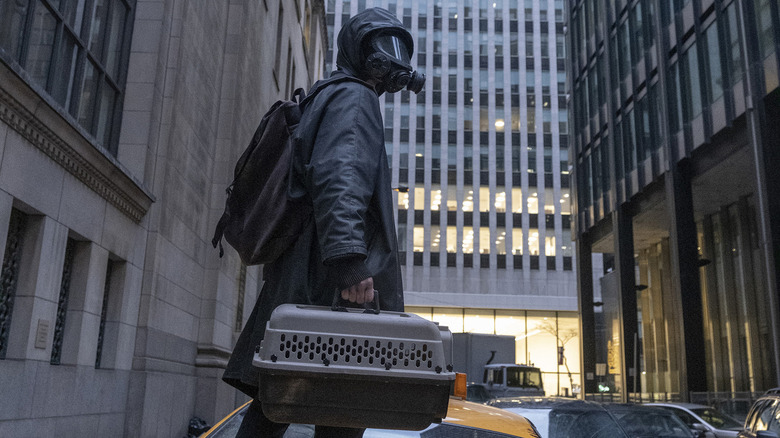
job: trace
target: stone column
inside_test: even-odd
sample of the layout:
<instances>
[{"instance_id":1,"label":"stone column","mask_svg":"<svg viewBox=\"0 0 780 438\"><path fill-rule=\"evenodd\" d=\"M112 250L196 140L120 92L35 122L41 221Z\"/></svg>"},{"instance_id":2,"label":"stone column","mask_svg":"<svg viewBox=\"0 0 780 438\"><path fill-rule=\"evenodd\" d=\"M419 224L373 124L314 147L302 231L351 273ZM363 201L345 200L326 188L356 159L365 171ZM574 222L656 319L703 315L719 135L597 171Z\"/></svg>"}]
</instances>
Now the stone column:
<instances>
[{"instance_id":1,"label":"stone column","mask_svg":"<svg viewBox=\"0 0 780 438\"><path fill-rule=\"evenodd\" d=\"M108 251L91 242L79 242L75 250L69 292L67 315L63 340L61 364L94 366L97 348L103 297L108 256Z\"/></svg>"},{"instance_id":2,"label":"stone column","mask_svg":"<svg viewBox=\"0 0 780 438\"><path fill-rule=\"evenodd\" d=\"M665 185L667 204L670 215L670 263L672 270L670 274L671 292L678 296L681 305L679 310L667 316L680 321L680 334L674 338L681 342L682 356L680 382L680 391L683 399L687 400L690 391L707 391L702 300L701 293L696 228L694 217L693 200L691 184L691 166L688 159L683 159L672 166L671 170L665 174Z\"/></svg>"},{"instance_id":3,"label":"stone column","mask_svg":"<svg viewBox=\"0 0 780 438\"><path fill-rule=\"evenodd\" d=\"M623 382L622 401L628 401L628 394L638 391L639 381L637 372L638 364L635 360L636 338L638 331L637 307L632 217L628 211L629 206L624 204L618 207L612 215L613 231L615 246L615 266L618 276L618 287L620 299L620 318L622 329L621 337L623 365L622 376Z\"/></svg>"},{"instance_id":4,"label":"stone column","mask_svg":"<svg viewBox=\"0 0 780 438\"><path fill-rule=\"evenodd\" d=\"M595 374L596 352L596 342L595 319L593 302L594 298L592 258L592 248L589 235L585 234L579 237L576 243L577 259L577 281L579 292L578 308L580 315L581 357L581 387L584 394L592 394L597 392L597 382Z\"/></svg>"},{"instance_id":5,"label":"stone column","mask_svg":"<svg viewBox=\"0 0 780 438\"><path fill-rule=\"evenodd\" d=\"M65 226L46 216L29 216L25 233L20 264L19 279L16 291L6 359L23 359L49 362L51 358L53 339L68 231Z\"/></svg>"}]
</instances>

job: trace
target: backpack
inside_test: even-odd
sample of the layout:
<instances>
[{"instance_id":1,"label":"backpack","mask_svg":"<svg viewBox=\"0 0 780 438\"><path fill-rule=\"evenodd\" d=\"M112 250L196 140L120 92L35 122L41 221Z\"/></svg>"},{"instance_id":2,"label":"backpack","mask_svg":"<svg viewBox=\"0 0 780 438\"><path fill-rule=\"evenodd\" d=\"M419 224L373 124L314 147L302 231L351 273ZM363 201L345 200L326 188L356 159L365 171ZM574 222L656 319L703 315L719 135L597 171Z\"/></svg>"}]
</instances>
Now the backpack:
<instances>
[{"instance_id":1,"label":"backpack","mask_svg":"<svg viewBox=\"0 0 780 438\"><path fill-rule=\"evenodd\" d=\"M322 83L307 97L303 89L296 89L291 100L280 100L273 104L263 117L249 144L236 163L233 181L228 188L225 210L216 226L212 243L215 248L219 245L219 257L223 256L224 252L221 242L222 236L237 251L244 264L249 265L272 263L298 238L312 213L311 201L305 196L293 198L288 195L293 147L292 135L301 118L306 105L324 86L345 80L362 81L348 76L342 76Z\"/></svg>"}]
</instances>

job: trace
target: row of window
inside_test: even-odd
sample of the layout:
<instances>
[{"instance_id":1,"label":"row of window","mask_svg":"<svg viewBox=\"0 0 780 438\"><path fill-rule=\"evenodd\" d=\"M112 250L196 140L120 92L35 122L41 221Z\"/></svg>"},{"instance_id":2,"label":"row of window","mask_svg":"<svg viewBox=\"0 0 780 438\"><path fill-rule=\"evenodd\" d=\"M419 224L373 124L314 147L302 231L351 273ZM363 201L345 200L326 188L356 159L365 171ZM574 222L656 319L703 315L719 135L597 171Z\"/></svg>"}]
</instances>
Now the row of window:
<instances>
[{"instance_id":1,"label":"row of window","mask_svg":"<svg viewBox=\"0 0 780 438\"><path fill-rule=\"evenodd\" d=\"M541 21L545 21L552 17L557 21L562 22L564 18L564 0L554 0L554 7L551 11L547 3L531 0L525 0L523 9L519 8L519 2L507 1L510 20L518 20L518 10L523 10L525 17L533 17L534 7L538 9ZM479 0L475 2L464 2L463 18L473 18L473 11L477 11L480 18L487 18L489 8L493 8L495 16L501 16L503 8L506 7L503 0ZM433 11L433 16L440 19L445 11L449 18L458 18L458 2L454 0L449 0L445 6L444 0L434 0L430 3L426 0L417 0L417 14L423 14L427 12L430 4ZM405 6L401 12L396 0L389 0L385 8L397 15L402 15L411 18L412 12L411 6ZM342 10L348 13L351 9L352 0L344 0L342 4ZM331 12L335 10L336 0L327 0L327 11ZM364 10L366 6L366 0L357 0L357 7L359 11Z\"/></svg>"},{"instance_id":2,"label":"row of window","mask_svg":"<svg viewBox=\"0 0 780 438\"><path fill-rule=\"evenodd\" d=\"M492 193L488 187L480 187L476 195L473 189L467 187L462 189L463 193L460 200L458 196L458 187L452 185L448 186L446 192L442 192L440 185L433 185L429 192L419 186L408 192L398 194L398 207L407 211L411 206L415 210L425 210L427 206L432 211L456 211L471 212L475 211L486 212L493 210L499 213L507 212L508 208L514 213L522 213L524 206L522 188L514 187L507 191L504 186L497 186ZM543 204L543 209L546 214L552 214L557 211L567 215L570 211L570 192L568 188L560 188L560 198L556 200L553 188L547 187L544 191L544 200L540 200L537 188L531 187L527 196L526 211L530 214L538 214L540 210L538 205Z\"/></svg>"},{"instance_id":3,"label":"row of window","mask_svg":"<svg viewBox=\"0 0 780 438\"><path fill-rule=\"evenodd\" d=\"M84 249L87 243L68 238L62 264L62 274L59 286L56 314L52 318L54 322L53 327L46 323L39 321L35 338L35 348L48 349L48 331L53 332L50 361L54 365L61 365L65 349L78 347L68 342L94 342L96 347L95 368L103 368L105 361L104 348L107 322L117 320L118 315L110 315L109 304L120 299L117 277L123 268L124 262L108 260L103 289L98 332L94 334L94 339L69 339L65 336L69 313L75 306L69 301L72 296L84 296L83 291L74 291L72 287L74 272L87 272L87 266L79 266L80 263L88 263L87 258L77 257ZM22 264L23 254L35 250L31 247L36 239L37 230L35 224L37 217L28 215L14 208L10 216L2 269L0 276L0 359L5 359L8 351L9 341L12 337L17 336L25 339L29 338L29 333L16 333L11 330L16 294L25 269L31 268ZM82 281L78 283L83 286L87 283ZM83 308L83 303L78 303L79 308Z\"/></svg>"},{"instance_id":4,"label":"row of window","mask_svg":"<svg viewBox=\"0 0 780 438\"><path fill-rule=\"evenodd\" d=\"M705 109L722 100L726 90L730 90L744 79L745 43L740 37L741 27L750 28L750 23L741 24L740 16L753 9L759 54L764 59L775 51L775 43L771 23L777 12L769 0L760 0L741 10L736 2L726 2L706 11L697 26L698 31L678 35L678 41L671 41L666 78L666 109L662 108L661 88L655 68L655 30L652 24L652 4L635 3L623 11L610 38L609 63L603 51L587 51L593 58L575 79L573 107L575 132L586 134L576 141L581 152L580 193L585 206L591 205L607 191L609 175L609 158L606 153L607 124L610 117L614 117L615 175L619 180L659 150L665 140L699 118ZM593 23L589 15L591 10L598 11L602 2L589 0L574 11L573 40L575 51L584 50L586 38L579 44L576 36ZM690 2L669 2L671 18ZM614 116L605 111L608 95L612 97ZM726 104L727 116L734 117L733 110ZM594 29L596 35L600 35L603 29ZM585 57L575 57L575 64L580 60ZM645 72L650 76L645 80Z\"/></svg>"},{"instance_id":5,"label":"row of window","mask_svg":"<svg viewBox=\"0 0 780 438\"><path fill-rule=\"evenodd\" d=\"M411 248L413 252L424 252L426 249L431 252L438 252L443 249L446 253L481 254L488 254L492 253L502 255L509 253L516 255L523 255L526 244L530 255L538 255L553 256L560 250L562 255L569 257L573 256L570 232L564 231L558 246L554 235L547 235L542 238L539 233L539 229L531 228L526 232L521 228L515 228L503 230L497 229L495 233L491 233L489 227L480 227L476 230L464 228L458 234L458 227L448 225L443 233L439 225L431 225L428 229L420 225L414 225L412 231L412 237ZM405 231L407 227L403 224L399 224L399 251L403 252L407 250Z\"/></svg>"},{"instance_id":6,"label":"row of window","mask_svg":"<svg viewBox=\"0 0 780 438\"><path fill-rule=\"evenodd\" d=\"M0 15L3 19L3 25L0 29L0 56L7 62L19 65L33 85L51 97L61 109L108 151L115 154L118 135L129 42L125 38L132 26L128 19L132 14L135 0L85 0L65 1L43 0L0 1Z\"/></svg>"},{"instance_id":7,"label":"row of window","mask_svg":"<svg viewBox=\"0 0 780 438\"><path fill-rule=\"evenodd\" d=\"M547 271L573 271L573 257L567 256L560 257L560 264L557 257L547 257L540 255L528 255L529 264L524 268L524 256L519 254L511 255L495 254L495 263L491 263L491 255L486 253L482 254L461 254L463 268L471 268L488 269L493 265L498 269L509 269L509 260L511 260L513 270L529 269L533 271L540 270L543 265ZM406 265L408 260L413 266L430 267L443 267L458 268L458 253L445 253L443 258L439 252L410 252L410 257L407 257L407 252L399 252L399 260L402 265Z\"/></svg>"},{"instance_id":8,"label":"row of window","mask_svg":"<svg viewBox=\"0 0 780 438\"><path fill-rule=\"evenodd\" d=\"M297 68L294 58L292 41L288 39L286 57L283 57L284 29L285 25L284 18L285 11L283 2L279 2L276 33L274 65L273 72L278 91L283 91L285 96L290 97L296 88L304 85L296 83L296 72ZM312 66L312 76L316 78L320 70L315 66L320 65L320 54L315 52L314 43L316 39L317 26L313 24L313 19L312 5L308 0L304 0L304 11L302 16L301 12L300 1L294 2L297 22L301 24L301 28L303 39L303 49L307 64ZM283 61L286 65L283 75L281 68ZM268 12L268 4L264 2L266 13ZM282 77L284 81L284 88L282 88Z\"/></svg>"}]
</instances>

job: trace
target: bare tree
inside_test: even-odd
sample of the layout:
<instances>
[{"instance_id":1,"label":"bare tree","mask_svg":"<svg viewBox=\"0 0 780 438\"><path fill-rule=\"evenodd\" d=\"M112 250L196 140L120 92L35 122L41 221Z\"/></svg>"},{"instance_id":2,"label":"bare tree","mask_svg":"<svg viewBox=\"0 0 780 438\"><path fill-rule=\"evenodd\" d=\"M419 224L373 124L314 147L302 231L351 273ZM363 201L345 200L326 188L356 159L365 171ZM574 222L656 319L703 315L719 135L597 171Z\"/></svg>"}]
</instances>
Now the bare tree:
<instances>
[{"instance_id":1,"label":"bare tree","mask_svg":"<svg viewBox=\"0 0 780 438\"><path fill-rule=\"evenodd\" d=\"M565 353L565 344L578 336L577 330L573 329L559 329L558 326L550 321L545 321L536 326L537 329L555 336L558 345L557 346L562 349L562 353L563 363L566 368L572 390L574 389L574 384L571 372L570 371Z\"/></svg>"}]
</instances>

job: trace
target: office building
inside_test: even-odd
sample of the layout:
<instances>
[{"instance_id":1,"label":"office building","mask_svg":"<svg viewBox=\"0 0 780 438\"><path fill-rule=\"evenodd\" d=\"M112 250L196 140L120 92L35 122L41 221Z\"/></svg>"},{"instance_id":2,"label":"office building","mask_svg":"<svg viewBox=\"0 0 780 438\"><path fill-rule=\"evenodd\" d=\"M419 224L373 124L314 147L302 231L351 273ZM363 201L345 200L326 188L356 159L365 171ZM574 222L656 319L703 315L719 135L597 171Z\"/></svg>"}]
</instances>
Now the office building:
<instances>
[{"instance_id":1,"label":"office building","mask_svg":"<svg viewBox=\"0 0 780 438\"><path fill-rule=\"evenodd\" d=\"M780 37L777 0L736 0L614 1L568 1L571 84L572 155L576 200L573 207L582 325L584 388L589 394L602 385L628 399L633 392L693 400L703 393L748 394L778 386L780 382L778 295L780 227L780 155L780 91L778 87L778 60ZM594 300L591 273L593 253L607 254L606 275L600 278L602 298ZM595 336L596 316L603 319L603 337Z\"/></svg>"},{"instance_id":2,"label":"office building","mask_svg":"<svg viewBox=\"0 0 780 438\"><path fill-rule=\"evenodd\" d=\"M571 241L570 212L571 198L567 147L570 128L566 98L564 1L448 0L329 0L326 7L329 40L333 42L344 21L367 7L383 7L396 15L412 33L416 44L412 65L427 76L426 86L419 95L405 91L380 97L385 126L385 142L397 195L397 226L406 298L406 309L448 326L454 332L492 333L516 336L516 362L538 365L543 371L547 394L570 394L579 377L579 342L573 245ZM335 68L337 49L332 43L326 59L331 70ZM557 347L563 347L564 357L559 358Z\"/></svg>"}]
</instances>

